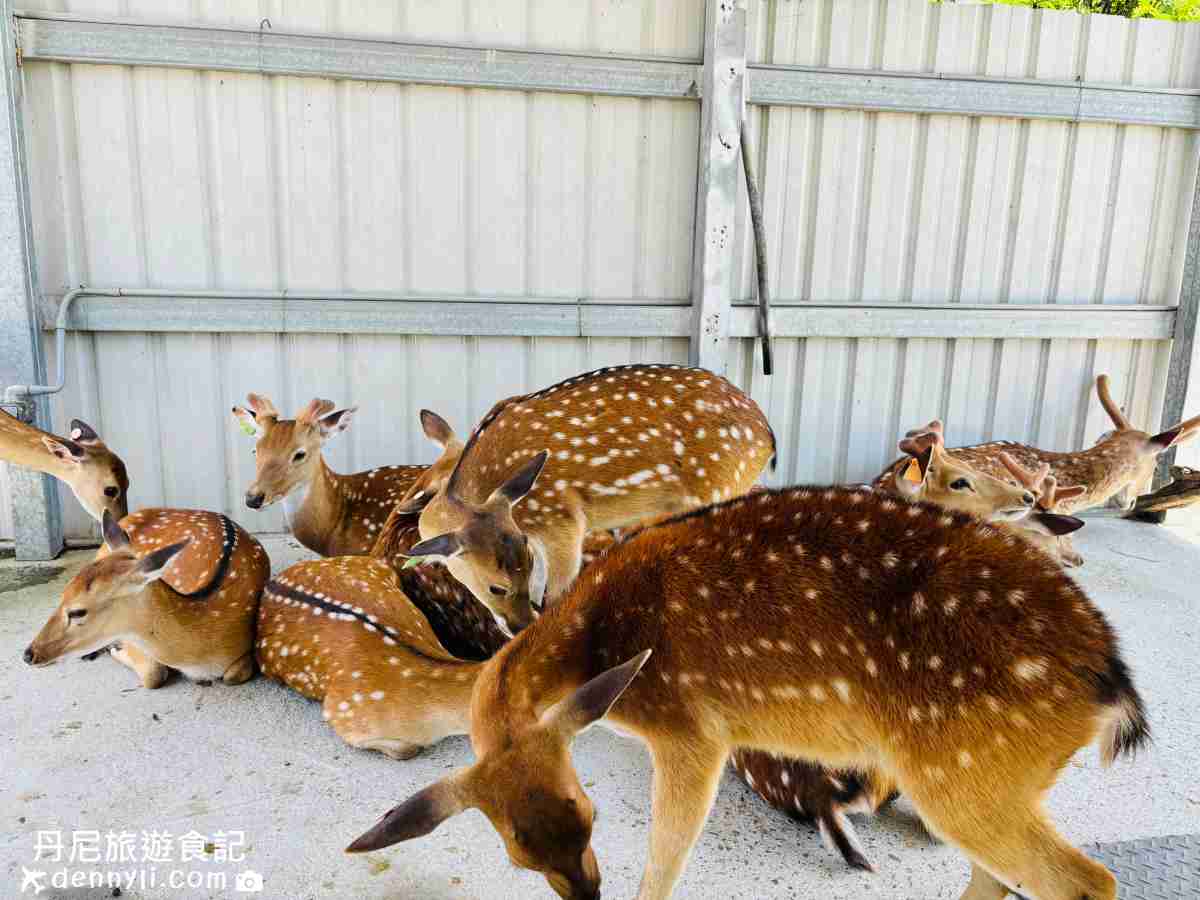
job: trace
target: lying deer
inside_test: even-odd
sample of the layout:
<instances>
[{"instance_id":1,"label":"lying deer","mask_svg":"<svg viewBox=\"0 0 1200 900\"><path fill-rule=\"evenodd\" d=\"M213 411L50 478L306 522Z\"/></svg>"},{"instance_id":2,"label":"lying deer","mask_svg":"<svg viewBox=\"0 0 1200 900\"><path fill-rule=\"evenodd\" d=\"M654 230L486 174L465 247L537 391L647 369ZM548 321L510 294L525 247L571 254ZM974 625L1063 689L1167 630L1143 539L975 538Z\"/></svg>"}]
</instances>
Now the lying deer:
<instances>
[{"instance_id":1,"label":"lying deer","mask_svg":"<svg viewBox=\"0 0 1200 900\"><path fill-rule=\"evenodd\" d=\"M77 418L71 421L70 438L59 437L25 423L0 410L0 460L52 475L67 484L88 514L100 522L105 509L119 520L127 514L129 480L122 460L112 453L91 427Z\"/></svg>"},{"instance_id":2,"label":"lying deer","mask_svg":"<svg viewBox=\"0 0 1200 900\"><path fill-rule=\"evenodd\" d=\"M473 807L488 816L515 865L542 872L559 896L595 899L601 881L590 841L594 810L571 765L570 746L576 734L603 717L648 744L654 767L650 847L639 895L644 900L669 896L710 811L727 756L735 746L815 759L829 766L880 769L908 796L931 831L963 850L973 864L968 900L1001 900L1010 887L1040 900L1115 900L1117 882L1107 870L1069 845L1049 822L1041 803L1067 758L1099 736L1105 763L1139 748L1149 737L1142 706L1107 620L1057 565L1019 539L966 515L861 490L800 488L735 499L638 531L608 551L559 603L483 666L473 694L470 727L477 762L416 793L349 846L349 852L370 851L427 834L451 816Z\"/></svg>"},{"instance_id":3,"label":"lying deer","mask_svg":"<svg viewBox=\"0 0 1200 900\"><path fill-rule=\"evenodd\" d=\"M357 408L338 409L328 400L314 399L291 420L282 419L270 400L253 392L247 396L248 407L233 407L233 414L247 432L255 435L256 478L246 493L246 505L257 510L282 500L288 528L300 543L322 556L364 555L369 553L392 509L427 470L426 466L388 466L346 476L330 470L323 457L322 445L348 428ZM422 422L429 438L447 447L460 446L448 424L434 413L422 412Z\"/></svg>"},{"instance_id":4,"label":"lying deer","mask_svg":"<svg viewBox=\"0 0 1200 900\"><path fill-rule=\"evenodd\" d=\"M543 599L553 601L568 587L580 569L583 537L589 532L622 527L653 515L684 510L746 492L775 453L774 436L762 412L750 398L725 379L701 369L662 365L629 365L588 372L532 394L499 402L481 421L458 456L444 489L420 503L406 502L405 509L424 505L420 517L421 542L411 553L443 562L511 632L528 626ZM530 493L540 473L542 488Z\"/></svg>"},{"instance_id":5,"label":"lying deer","mask_svg":"<svg viewBox=\"0 0 1200 900\"><path fill-rule=\"evenodd\" d=\"M268 582L259 611L257 657L262 673L323 704L324 717L348 744L403 759L451 734L467 733L471 691L480 666L470 662L488 658L507 641L488 610L444 568L406 566L412 545L420 541L414 516L395 510L385 525L370 558L351 556L296 563ZM599 554L613 542L605 533L585 541L585 552Z\"/></svg>"},{"instance_id":6,"label":"lying deer","mask_svg":"<svg viewBox=\"0 0 1200 900\"><path fill-rule=\"evenodd\" d=\"M1139 490L1151 479L1160 453L1200 435L1200 416L1194 417L1153 435L1133 428L1110 395L1107 375L1097 376L1096 389L1100 401L1116 428L1104 434L1094 446L1077 452L1058 453L1015 442L993 442L951 449L948 453L961 462L999 478L1007 478L1006 468L1000 457L1001 450L1027 469L1034 470L1045 463L1060 484L1085 486L1085 490L1061 501L1060 512L1072 512L1102 505L1112 497L1126 510L1132 508Z\"/></svg>"},{"instance_id":7,"label":"lying deer","mask_svg":"<svg viewBox=\"0 0 1200 900\"><path fill-rule=\"evenodd\" d=\"M142 509L119 522L106 510L103 515L104 544L96 560L84 567L64 588L61 603L23 654L26 664L45 667L67 655L87 655L116 642L122 646L111 654L136 672L145 688L161 687L172 668L197 681L221 680L229 684L240 684L254 675L254 621L261 592L269 574L269 561L259 542L226 517L217 513L176 509Z\"/></svg>"}]
</instances>

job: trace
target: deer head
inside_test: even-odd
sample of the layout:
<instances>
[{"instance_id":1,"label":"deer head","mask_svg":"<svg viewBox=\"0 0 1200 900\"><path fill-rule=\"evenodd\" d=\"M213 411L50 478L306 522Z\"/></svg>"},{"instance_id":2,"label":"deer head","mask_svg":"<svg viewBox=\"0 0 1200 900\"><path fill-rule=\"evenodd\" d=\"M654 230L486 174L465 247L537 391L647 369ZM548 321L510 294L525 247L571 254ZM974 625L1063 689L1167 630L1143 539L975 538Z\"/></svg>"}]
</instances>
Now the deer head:
<instances>
[{"instance_id":1,"label":"deer head","mask_svg":"<svg viewBox=\"0 0 1200 900\"><path fill-rule=\"evenodd\" d=\"M988 521L1011 522L1023 519L1033 510L1036 495L1023 487L1011 484L979 471L945 451L942 422L934 420L923 428L912 431L899 443L899 449L911 457L893 477L896 491L911 500L923 500L975 515Z\"/></svg>"},{"instance_id":2,"label":"deer head","mask_svg":"<svg viewBox=\"0 0 1200 900\"><path fill-rule=\"evenodd\" d=\"M542 451L499 486L481 503L470 501L459 494L457 481L462 459L461 455L443 490L430 500L421 513L419 525L423 540L411 548L409 555L443 562L454 576L491 610L498 623L511 634L531 624L534 618L534 607L541 605L546 583L546 564L544 555L535 548L513 519L512 508L532 489L548 458L548 451Z\"/></svg>"},{"instance_id":3,"label":"deer head","mask_svg":"<svg viewBox=\"0 0 1200 900\"><path fill-rule=\"evenodd\" d=\"M119 519L127 514L129 481L124 463L104 443L89 425L77 419L71 420L70 437L60 437L27 424L0 410L0 460L27 467L54 476L68 485L86 511L99 522L105 509Z\"/></svg>"},{"instance_id":4,"label":"deer head","mask_svg":"<svg viewBox=\"0 0 1200 900\"><path fill-rule=\"evenodd\" d=\"M176 557L190 543L188 539L154 550L140 558L134 553L129 538L112 515L106 509L102 521L107 554L84 567L65 587L60 604L24 653L24 662L36 666L50 665L69 653L83 655L135 634L145 614L139 599L151 584L156 582Z\"/></svg>"},{"instance_id":5,"label":"deer head","mask_svg":"<svg viewBox=\"0 0 1200 900\"><path fill-rule=\"evenodd\" d=\"M386 814L376 826L353 842L346 852L367 852L426 835L450 817L472 807L484 813L501 836L510 860L517 866L542 873L558 896L572 900L595 900L599 897L600 873L590 842L595 809L580 785L570 759L570 747L575 735L605 716L651 655L648 649L636 657L591 679L498 746L477 745L478 761L423 790Z\"/></svg>"},{"instance_id":6,"label":"deer head","mask_svg":"<svg viewBox=\"0 0 1200 900\"><path fill-rule=\"evenodd\" d=\"M1117 506L1127 511L1133 508L1138 489L1152 478L1160 454L1200 435L1200 415L1186 420L1154 435L1134 428L1110 395L1108 375L1102 374L1097 377L1096 387L1099 400L1115 426L1114 429L1103 434L1093 449L1105 455L1106 480L1115 488L1113 496Z\"/></svg>"},{"instance_id":7,"label":"deer head","mask_svg":"<svg viewBox=\"0 0 1200 900\"><path fill-rule=\"evenodd\" d=\"M255 510L269 506L309 483L320 471L321 450L325 442L349 428L357 407L337 409L330 400L314 399L291 420L282 419L270 400L252 393L247 396L248 408L233 406L233 414L247 432L255 436L256 477L244 496L247 506Z\"/></svg>"},{"instance_id":8,"label":"deer head","mask_svg":"<svg viewBox=\"0 0 1200 900\"><path fill-rule=\"evenodd\" d=\"M1019 524L1022 536L1067 567L1077 567L1083 565L1083 558L1074 548L1068 535L1083 527L1084 522L1079 518L1054 512L1065 502L1086 492L1086 486L1080 485L1060 488L1048 465L1044 463L1036 470L1030 470L1019 464L1013 456L1006 452L1001 452L998 459L1021 485L1038 496L1037 509Z\"/></svg>"},{"instance_id":9,"label":"deer head","mask_svg":"<svg viewBox=\"0 0 1200 900\"><path fill-rule=\"evenodd\" d=\"M396 510L402 514L418 514L445 486L454 470L463 451L464 445L452 428L440 415L424 408L420 413L420 419L425 435L442 450L441 456L418 477L397 505Z\"/></svg>"}]
</instances>

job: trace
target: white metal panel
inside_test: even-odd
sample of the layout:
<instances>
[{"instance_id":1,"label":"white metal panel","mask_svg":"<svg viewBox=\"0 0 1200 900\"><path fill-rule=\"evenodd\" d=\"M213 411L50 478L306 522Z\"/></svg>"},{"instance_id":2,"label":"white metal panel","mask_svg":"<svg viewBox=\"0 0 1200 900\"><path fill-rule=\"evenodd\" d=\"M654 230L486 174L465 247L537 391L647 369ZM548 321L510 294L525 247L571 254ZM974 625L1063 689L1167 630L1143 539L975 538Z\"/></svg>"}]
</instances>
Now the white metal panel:
<instances>
[{"instance_id":1,"label":"white metal panel","mask_svg":"<svg viewBox=\"0 0 1200 900\"><path fill-rule=\"evenodd\" d=\"M1196 170L1197 139L1191 132L1153 127L771 107L757 111L752 121L764 162L764 195L774 297L817 301L923 301L977 303L1174 303L1179 293L1187 207ZM1062 450L1089 442L1108 427L1092 386L1095 374L1108 371L1134 422L1155 427L1165 382L1167 342L1056 340L815 340L776 340L780 374L770 380L759 375L751 341L741 341L733 371L767 409L784 449L777 481L870 478L892 454L899 434L936 416L944 418L952 444L1008 437ZM999 5L931 4L925 0L813 1L761 0L751 5L752 60L765 63L1195 88L1200 85L1199 26L1047 12ZM748 222L739 219L739 296L753 297L753 269Z\"/></svg>"}]
</instances>

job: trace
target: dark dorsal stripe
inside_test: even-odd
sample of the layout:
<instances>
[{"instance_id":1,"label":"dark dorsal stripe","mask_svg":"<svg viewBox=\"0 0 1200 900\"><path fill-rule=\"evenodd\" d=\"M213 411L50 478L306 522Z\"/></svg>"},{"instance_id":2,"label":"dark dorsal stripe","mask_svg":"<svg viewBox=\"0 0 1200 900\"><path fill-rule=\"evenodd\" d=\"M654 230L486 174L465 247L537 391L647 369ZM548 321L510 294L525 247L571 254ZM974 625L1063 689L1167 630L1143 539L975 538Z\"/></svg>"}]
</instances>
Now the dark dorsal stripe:
<instances>
[{"instance_id":1,"label":"dark dorsal stripe","mask_svg":"<svg viewBox=\"0 0 1200 900\"><path fill-rule=\"evenodd\" d=\"M222 584L228 571L237 540L236 526L229 518L222 514L217 514L222 526L222 552L212 578L206 586L189 593L177 592L182 596L192 600L200 601L208 599Z\"/></svg>"}]
</instances>

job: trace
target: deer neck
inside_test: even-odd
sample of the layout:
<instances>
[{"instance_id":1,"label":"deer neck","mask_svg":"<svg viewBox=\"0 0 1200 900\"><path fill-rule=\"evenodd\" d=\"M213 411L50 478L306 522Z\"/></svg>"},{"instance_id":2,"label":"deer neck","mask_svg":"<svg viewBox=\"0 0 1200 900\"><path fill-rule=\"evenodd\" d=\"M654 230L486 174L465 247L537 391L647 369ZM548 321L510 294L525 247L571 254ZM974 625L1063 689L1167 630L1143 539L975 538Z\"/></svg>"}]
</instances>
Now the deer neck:
<instances>
[{"instance_id":1,"label":"deer neck","mask_svg":"<svg viewBox=\"0 0 1200 900\"><path fill-rule=\"evenodd\" d=\"M307 482L290 493L282 500L287 528L299 542L316 552L326 555L331 536L338 527L347 512L349 501L345 493L341 476L328 467L322 455L318 457L316 471Z\"/></svg>"},{"instance_id":2,"label":"deer neck","mask_svg":"<svg viewBox=\"0 0 1200 900\"><path fill-rule=\"evenodd\" d=\"M25 423L0 410L0 460L62 478L66 469L42 442L43 437L53 437L48 433Z\"/></svg>"},{"instance_id":3,"label":"deer neck","mask_svg":"<svg viewBox=\"0 0 1200 900\"><path fill-rule=\"evenodd\" d=\"M154 581L134 598L137 626L126 638L157 660L171 666L179 666L214 654L219 648L214 646L211 637L201 641L197 635L211 630L213 606L221 604L217 595L203 601L190 600L181 596L161 581ZM234 615L234 610L222 610L222 614Z\"/></svg>"}]
</instances>

